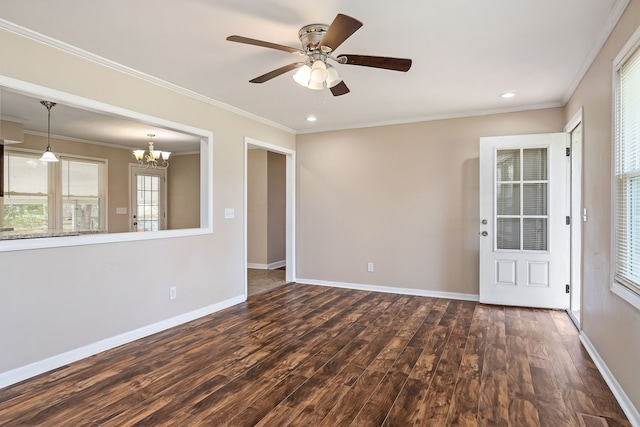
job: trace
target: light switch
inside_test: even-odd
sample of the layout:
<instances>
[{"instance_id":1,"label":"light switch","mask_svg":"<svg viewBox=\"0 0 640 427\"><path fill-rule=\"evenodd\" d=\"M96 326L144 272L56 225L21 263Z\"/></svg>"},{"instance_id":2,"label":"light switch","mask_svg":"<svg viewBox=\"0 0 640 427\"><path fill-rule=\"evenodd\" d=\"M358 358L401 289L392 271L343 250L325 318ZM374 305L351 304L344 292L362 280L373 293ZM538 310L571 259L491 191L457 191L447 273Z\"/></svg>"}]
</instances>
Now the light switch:
<instances>
[{"instance_id":1,"label":"light switch","mask_svg":"<svg viewBox=\"0 0 640 427\"><path fill-rule=\"evenodd\" d=\"M127 208L125 207L116 207L116 214L120 215L121 214L127 214Z\"/></svg>"},{"instance_id":2,"label":"light switch","mask_svg":"<svg viewBox=\"0 0 640 427\"><path fill-rule=\"evenodd\" d=\"M235 217L235 209L233 208L225 208L224 218L227 219L234 219Z\"/></svg>"}]
</instances>

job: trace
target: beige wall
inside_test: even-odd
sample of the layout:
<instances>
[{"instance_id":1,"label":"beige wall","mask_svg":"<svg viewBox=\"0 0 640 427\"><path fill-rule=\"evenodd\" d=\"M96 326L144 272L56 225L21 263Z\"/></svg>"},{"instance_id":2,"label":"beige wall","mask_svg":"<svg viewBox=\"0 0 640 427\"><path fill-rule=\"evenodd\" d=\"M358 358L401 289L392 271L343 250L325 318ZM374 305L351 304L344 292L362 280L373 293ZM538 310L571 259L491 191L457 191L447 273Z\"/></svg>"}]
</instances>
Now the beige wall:
<instances>
[{"instance_id":1,"label":"beige wall","mask_svg":"<svg viewBox=\"0 0 640 427\"><path fill-rule=\"evenodd\" d=\"M610 292L611 257L611 221L612 85L612 61L633 33L640 25L640 1L632 0L612 34L571 98L566 108L565 121L568 121L582 106L584 131L583 158L584 165L583 184L583 205L588 211L588 221L583 224L583 281L582 326L583 330L637 409L640 409L640 368L638 362L640 355L640 311Z\"/></svg>"},{"instance_id":2,"label":"beige wall","mask_svg":"<svg viewBox=\"0 0 640 427\"><path fill-rule=\"evenodd\" d=\"M167 207L168 213L168 229L196 228L200 227L200 154L191 154L189 155L172 155L170 158L170 166L167 172L168 189L167 193L168 203Z\"/></svg>"},{"instance_id":3,"label":"beige wall","mask_svg":"<svg viewBox=\"0 0 640 427\"><path fill-rule=\"evenodd\" d=\"M295 135L218 108L213 105L161 87L9 32L0 30L0 75L24 81L124 108L155 117L207 130L213 133L213 234L152 240L100 244L85 246L0 252L0 296L0 324L5 325L0 333L0 374L69 351L143 327L217 304L244 295L244 138L249 137L291 149L295 149ZM224 220L224 208L235 208L236 215L234 220ZM169 300L170 286L177 286L177 299ZM151 273L145 266L148 261L159 267Z\"/></svg>"},{"instance_id":4,"label":"beige wall","mask_svg":"<svg viewBox=\"0 0 640 427\"><path fill-rule=\"evenodd\" d=\"M267 240L268 250L268 263L271 264L286 260L286 243L285 239L286 233L286 157L282 154L271 152L267 152L268 177L267 189L268 193L268 204L267 208L268 232Z\"/></svg>"},{"instance_id":5,"label":"beige wall","mask_svg":"<svg viewBox=\"0 0 640 427\"><path fill-rule=\"evenodd\" d=\"M248 149L247 182L247 262L250 264L257 264L264 265L268 264L268 216L267 212L268 202L267 173L268 175L267 158L267 151L260 149Z\"/></svg>"},{"instance_id":6,"label":"beige wall","mask_svg":"<svg viewBox=\"0 0 640 427\"><path fill-rule=\"evenodd\" d=\"M261 149L249 149L248 152L247 179L247 260L249 264L257 264L262 267L285 260L286 256L285 228L286 212L286 157L280 154Z\"/></svg>"},{"instance_id":7,"label":"beige wall","mask_svg":"<svg viewBox=\"0 0 640 427\"><path fill-rule=\"evenodd\" d=\"M563 110L558 108L534 111L304 135L297 139L298 183L297 277L305 279L478 295L478 217L479 137L485 136L553 132L562 131L564 124ZM374 273L367 272L367 262L374 262Z\"/></svg>"}]
</instances>

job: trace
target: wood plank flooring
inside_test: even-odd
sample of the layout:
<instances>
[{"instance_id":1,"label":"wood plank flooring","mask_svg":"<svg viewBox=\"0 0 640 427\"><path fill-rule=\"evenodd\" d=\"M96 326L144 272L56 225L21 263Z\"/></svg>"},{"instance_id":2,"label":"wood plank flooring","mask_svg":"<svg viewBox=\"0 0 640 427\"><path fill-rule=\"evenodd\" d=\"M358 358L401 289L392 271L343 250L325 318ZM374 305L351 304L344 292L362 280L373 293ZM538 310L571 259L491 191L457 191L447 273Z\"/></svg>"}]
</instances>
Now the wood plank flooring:
<instances>
[{"instance_id":1,"label":"wood plank flooring","mask_svg":"<svg viewBox=\"0 0 640 427\"><path fill-rule=\"evenodd\" d=\"M491 306L470 302L291 284L249 299L246 303L111 350L0 390L0 426L120 426L141 425L164 426L469 426L631 426L579 340L577 332L564 312Z\"/></svg>"}]
</instances>

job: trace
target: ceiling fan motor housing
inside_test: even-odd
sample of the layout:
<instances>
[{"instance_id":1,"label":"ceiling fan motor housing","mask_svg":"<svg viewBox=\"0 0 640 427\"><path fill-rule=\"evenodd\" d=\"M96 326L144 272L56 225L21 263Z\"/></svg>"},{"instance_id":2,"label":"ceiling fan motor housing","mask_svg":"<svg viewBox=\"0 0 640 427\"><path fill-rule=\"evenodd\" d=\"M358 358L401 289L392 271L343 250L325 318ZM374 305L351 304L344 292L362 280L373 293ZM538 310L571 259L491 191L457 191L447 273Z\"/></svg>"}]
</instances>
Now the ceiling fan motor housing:
<instances>
[{"instance_id":1,"label":"ceiling fan motor housing","mask_svg":"<svg viewBox=\"0 0 640 427\"><path fill-rule=\"evenodd\" d=\"M317 49L319 44L328 30L329 26L325 24L312 24L302 27L299 31L299 38L302 44L303 49L308 52L312 51Z\"/></svg>"}]
</instances>

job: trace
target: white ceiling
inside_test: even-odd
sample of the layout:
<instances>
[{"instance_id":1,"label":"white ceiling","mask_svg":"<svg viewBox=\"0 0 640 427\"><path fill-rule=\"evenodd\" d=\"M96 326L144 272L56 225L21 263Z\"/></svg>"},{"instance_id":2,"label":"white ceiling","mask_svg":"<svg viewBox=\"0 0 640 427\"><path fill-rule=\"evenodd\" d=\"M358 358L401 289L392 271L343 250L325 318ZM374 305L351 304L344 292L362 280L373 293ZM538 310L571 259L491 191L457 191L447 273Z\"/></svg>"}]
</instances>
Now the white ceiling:
<instances>
[{"instance_id":1,"label":"white ceiling","mask_svg":"<svg viewBox=\"0 0 640 427\"><path fill-rule=\"evenodd\" d=\"M563 106L611 30L627 0L405 0L401 1L371 0L304 2L289 0L55 0L0 0L0 19L15 24L267 120L299 133L548 107ZM300 48L297 33L301 26L313 23L330 23L337 13L348 14L365 24L338 48L336 54L360 54L413 58L413 66L407 73L339 64L335 66L352 92L335 98L328 90L315 91L301 87L293 81L291 72L262 84L250 84L250 79L299 59L293 55L280 51L225 41L227 36L235 34ZM3 101L1 114L14 117L27 111L15 112ZM515 98L503 99L498 95L508 91L518 92ZM313 124L305 120L310 113L318 118Z\"/></svg>"}]
</instances>

